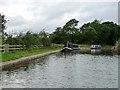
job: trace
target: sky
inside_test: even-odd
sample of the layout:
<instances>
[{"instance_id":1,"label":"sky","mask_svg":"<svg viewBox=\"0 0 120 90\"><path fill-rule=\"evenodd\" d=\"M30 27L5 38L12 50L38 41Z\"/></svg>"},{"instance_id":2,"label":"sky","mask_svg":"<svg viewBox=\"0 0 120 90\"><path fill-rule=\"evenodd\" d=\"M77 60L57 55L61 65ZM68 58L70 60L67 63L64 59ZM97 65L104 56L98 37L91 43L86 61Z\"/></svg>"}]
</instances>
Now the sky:
<instances>
[{"instance_id":1,"label":"sky","mask_svg":"<svg viewBox=\"0 0 120 90\"><path fill-rule=\"evenodd\" d=\"M96 19L103 21L112 21L116 23L118 23L118 1L120 0L0 0L0 13L1 13L5 15L7 20L8 20L7 25L6 23L7 27L6 32L9 34L16 33L25 32L29 30L33 32L39 33L42 29L43 30L50 33L54 32L57 27L61 27L66 24L65 23L74 18L79 21L78 26L79 27L86 23L91 22Z\"/></svg>"}]
</instances>

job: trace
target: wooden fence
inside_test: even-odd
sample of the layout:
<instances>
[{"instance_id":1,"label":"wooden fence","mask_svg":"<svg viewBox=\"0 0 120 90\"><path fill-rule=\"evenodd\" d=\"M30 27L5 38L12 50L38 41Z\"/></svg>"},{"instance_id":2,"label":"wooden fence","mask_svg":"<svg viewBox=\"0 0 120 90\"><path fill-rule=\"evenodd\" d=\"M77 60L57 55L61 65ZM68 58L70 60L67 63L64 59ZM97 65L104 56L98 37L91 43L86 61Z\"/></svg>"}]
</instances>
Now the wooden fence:
<instances>
[{"instance_id":1,"label":"wooden fence","mask_svg":"<svg viewBox=\"0 0 120 90\"><path fill-rule=\"evenodd\" d=\"M23 45L15 45L3 44L5 45L0 45L0 51L3 52L7 52L15 50L22 50L23 49Z\"/></svg>"},{"instance_id":2,"label":"wooden fence","mask_svg":"<svg viewBox=\"0 0 120 90\"><path fill-rule=\"evenodd\" d=\"M22 50L26 48L26 46L24 45L15 45L3 44L5 45L0 45L0 52L7 52L17 50ZM40 45L33 45L30 47L35 48L42 48L44 46ZM53 47L60 47L64 45L58 44L52 44Z\"/></svg>"}]
</instances>

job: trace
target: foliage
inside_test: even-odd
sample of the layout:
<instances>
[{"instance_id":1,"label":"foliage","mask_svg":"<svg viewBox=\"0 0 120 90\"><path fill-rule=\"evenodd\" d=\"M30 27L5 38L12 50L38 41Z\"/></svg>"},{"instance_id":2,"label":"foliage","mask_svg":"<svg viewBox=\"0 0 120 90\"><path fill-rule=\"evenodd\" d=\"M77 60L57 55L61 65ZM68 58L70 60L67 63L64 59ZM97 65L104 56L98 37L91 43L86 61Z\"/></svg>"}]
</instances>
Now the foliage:
<instances>
[{"instance_id":1,"label":"foliage","mask_svg":"<svg viewBox=\"0 0 120 90\"><path fill-rule=\"evenodd\" d=\"M41 31L39 34L41 38L41 42L43 46L47 47L51 46L51 42L49 36L49 34L44 31Z\"/></svg>"},{"instance_id":2,"label":"foliage","mask_svg":"<svg viewBox=\"0 0 120 90\"><path fill-rule=\"evenodd\" d=\"M115 23L107 21L108 22L104 22L100 23L102 22L98 20L95 20L91 22L85 24L79 28L76 27L78 23L79 22L75 19L72 19L66 23L63 27L64 28L59 27L54 31L56 32L53 32L51 36L53 44L54 43L63 43L69 40L70 41L74 43L83 44L96 44L111 45L115 45L115 43L118 39L119 37L120 39L120 26Z\"/></svg>"},{"instance_id":3,"label":"foliage","mask_svg":"<svg viewBox=\"0 0 120 90\"><path fill-rule=\"evenodd\" d=\"M120 52L120 37L118 41L116 41L115 48L117 50Z\"/></svg>"},{"instance_id":4,"label":"foliage","mask_svg":"<svg viewBox=\"0 0 120 90\"><path fill-rule=\"evenodd\" d=\"M102 22L98 20L95 20L91 22L86 23L80 27L77 27L79 21L75 19L71 19L62 27L57 27L55 31L54 32L50 34L45 32L46 31L40 31L40 33L33 33L29 31L25 33L26 34L21 33L15 37L13 35L9 35L5 41L5 43L8 43L14 45L26 45L29 49L31 46L32 45L42 45L46 47L52 46L51 45L51 43L62 44L63 44L67 41L70 41L74 43L83 44L94 44L111 45L115 45L116 41L120 38L120 26L113 22L108 22L110 21L104 22Z\"/></svg>"},{"instance_id":5,"label":"foliage","mask_svg":"<svg viewBox=\"0 0 120 90\"><path fill-rule=\"evenodd\" d=\"M120 50L120 39L119 37L118 43L118 47Z\"/></svg>"},{"instance_id":6,"label":"foliage","mask_svg":"<svg viewBox=\"0 0 120 90\"><path fill-rule=\"evenodd\" d=\"M5 33L6 26L6 22L7 22L5 18L5 15L2 15L0 12L0 39L3 39L1 41L3 42L0 42L0 44L4 43L5 38L7 35L6 31Z\"/></svg>"},{"instance_id":7,"label":"foliage","mask_svg":"<svg viewBox=\"0 0 120 90\"><path fill-rule=\"evenodd\" d=\"M12 36L14 35L9 35L5 42L5 43L9 43L11 45L26 45L27 50L28 49L33 48L30 46L35 45L39 45L47 47L51 46L51 42L49 36L48 38L49 34L43 31L42 30L39 34L30 32L31 31L27 31L25 34L21 33L17 36L15 37Z\"/></svg>"},{"instance_id":8,"label":"foliage","mask_svg":"<svg viewBox=\"0 0 120 90\"><path fill-rule=\"evenodd\" d=\"M76 36L77 38L79 34L77 33L79 33L79 29L77 28L76 27L78 23L79 22L75 19L72 19L66 23L63 27L64 28L58 27L54 33L53 31L52 38L52 42L55 43L59 43L57 44L64 43L69 40L69 41L74 42L76 42L75 38L76 40Z\"/></svg>"}]
</instances>

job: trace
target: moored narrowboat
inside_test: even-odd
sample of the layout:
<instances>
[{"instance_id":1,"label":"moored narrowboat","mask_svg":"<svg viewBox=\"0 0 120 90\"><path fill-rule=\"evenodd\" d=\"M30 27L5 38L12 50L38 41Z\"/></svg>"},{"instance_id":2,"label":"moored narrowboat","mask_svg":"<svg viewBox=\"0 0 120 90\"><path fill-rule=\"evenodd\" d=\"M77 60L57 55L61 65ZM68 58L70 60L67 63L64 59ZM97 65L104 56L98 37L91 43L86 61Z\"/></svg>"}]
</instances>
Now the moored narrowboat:
<instances>
[{"instance_id":1,"label":"moored narrowboat","mask_svg":"<svg viewBox=\"0 0 120 90\"><path fill-rule=\"evenodd\" d=\"M91 49L101 49L101 45L91 45Z\"/></svg>"},{"instance_id":2,"label":"moored narrowboat","mask_svg":"<svg viewBox=\"0 0 120 90\"><path fill-rule=\"evenodd\" d=\"M67 41L67 42L64 47L61 51L62 52L71 51L76 50L80 50L79 46L76 44L70 43L72 42Z\"/></svg>"}]
</instances>

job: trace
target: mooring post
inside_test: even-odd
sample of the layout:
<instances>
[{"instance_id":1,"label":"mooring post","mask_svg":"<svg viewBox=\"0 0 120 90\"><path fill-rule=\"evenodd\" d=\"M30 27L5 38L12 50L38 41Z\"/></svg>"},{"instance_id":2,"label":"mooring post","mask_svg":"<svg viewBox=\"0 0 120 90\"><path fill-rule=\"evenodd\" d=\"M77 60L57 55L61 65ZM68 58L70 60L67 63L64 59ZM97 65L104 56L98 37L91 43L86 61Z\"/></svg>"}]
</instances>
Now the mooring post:
<instances>
[{"instance_id":1,"label":"mooring post","mask_svg":"<svg viewBox=\"0 0 120 90\"><path fill-rule=\"evenodd\" d=\"M5 54L7 52L9 52L9 44L4 44L4 50Z\"/></svg>"}]
</instances>

